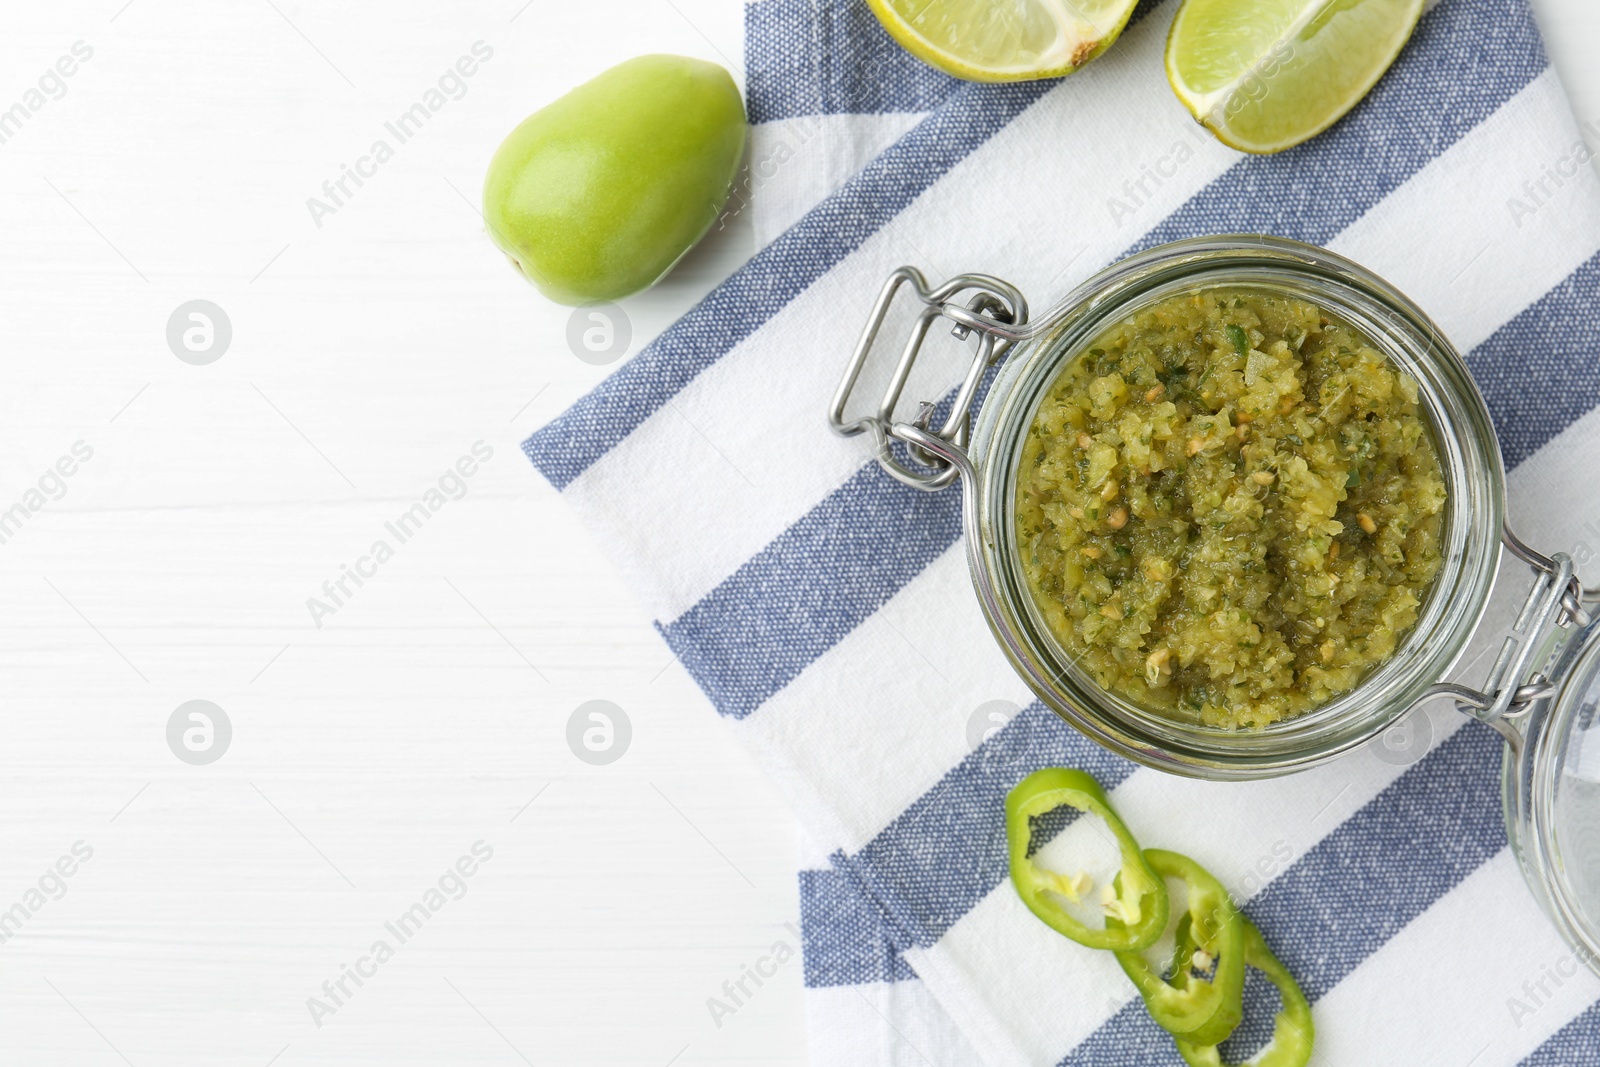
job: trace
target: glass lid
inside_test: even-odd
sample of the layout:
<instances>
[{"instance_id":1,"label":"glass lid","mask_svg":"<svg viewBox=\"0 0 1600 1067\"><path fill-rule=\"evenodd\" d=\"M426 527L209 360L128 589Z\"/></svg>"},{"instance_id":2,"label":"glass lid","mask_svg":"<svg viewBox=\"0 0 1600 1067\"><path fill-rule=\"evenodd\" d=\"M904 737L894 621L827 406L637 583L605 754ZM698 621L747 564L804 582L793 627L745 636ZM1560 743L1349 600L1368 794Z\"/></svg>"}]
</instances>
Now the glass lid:
<instances>
[{"instance_id":1,"label":"glass lid","mask_svg":"<svg viewBox=\"0 0 1600 1067\"><path fill-rule=\"evenodd\" d=\"M1530 796L1536 842L1533 855L1527 856L1544 886L1555 917L1581 945L1585 943L1593 950L1600 942L1600 714L1600 624L1591 623L1571 645L1575 655L1551 716L1538 736L1529 738L1532 748Z\"/></svg>"}]
</instances>

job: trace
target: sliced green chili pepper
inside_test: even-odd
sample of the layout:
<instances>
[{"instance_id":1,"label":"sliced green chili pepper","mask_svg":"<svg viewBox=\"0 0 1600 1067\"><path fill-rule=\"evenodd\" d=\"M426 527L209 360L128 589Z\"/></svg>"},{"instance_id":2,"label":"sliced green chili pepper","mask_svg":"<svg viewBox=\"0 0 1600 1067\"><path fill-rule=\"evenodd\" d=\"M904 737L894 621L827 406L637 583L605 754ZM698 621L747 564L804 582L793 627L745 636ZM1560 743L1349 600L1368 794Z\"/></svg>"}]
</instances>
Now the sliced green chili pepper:
<instances>
[{"instance_id":1,"label":"sliced green chili pepper","mask_svg":"<svg viewBox=\"0 0 1600 1067\"><path fill-rule=\"evenodd\" d=\"M1244 928L1245 960L1248 965L1264 973L1278 989L1283 1004L1276 1016L1272 1041L1251 1063L1258 1067L1304 1067L1311 1058L1314 1040L1314 1027L1310 1005L1293 977L1270 950L1256 927L1241 915L1240 921ZM1217 1045L1201 1046L1178 1037L1176 1045L1185 1062L1193 1067L1225 1067Z\"/></svg>"},{"instance_id":2,"label":"sliced green chili pepper","mask_svg":"<svg viewBox=\"0 0 1600 1067\"><path fill-rule=\"evenodd\" d=\"M1032 773L1011 790L1005 802L1011 878L1019 897L1036 916L1064 936L1094 949L1139 950L1154 944L1167 925L1169 902L1164 880L1152 870L1138 844L1111 807L1098 781L1084 772L1062 768L1048 768ZM1123 861L1120 871L1111 884L1100 888L1101 910L1112 921L1095 928L1073 915L1065 904L1079 904L1094 886L1087 872L1064 875L1042 868L1029 856L1032 833L1031 819L1065 806L1101 818L1114 836Z\"/></svg>"},{"instance_id":3,"label":"sliced green chili pepper","mask_svg":"<svg viewBox=\"0 0 1600 1067\"><path fill-rule=\"evenodd\" d=\"M1185 887L1185 911L1177 918L1174 959L1163 974L1141 952L1117 951L1116 958L1141 995L1152 1018L1167 1031L1199 1047L1220 1044L1242 1020L1242 994L1246 960L1244 922L1223 885L1191 858L1161 849L1145 849L1144 858L1160 878L1181 881Z\"/></svg>"}]
</instances>

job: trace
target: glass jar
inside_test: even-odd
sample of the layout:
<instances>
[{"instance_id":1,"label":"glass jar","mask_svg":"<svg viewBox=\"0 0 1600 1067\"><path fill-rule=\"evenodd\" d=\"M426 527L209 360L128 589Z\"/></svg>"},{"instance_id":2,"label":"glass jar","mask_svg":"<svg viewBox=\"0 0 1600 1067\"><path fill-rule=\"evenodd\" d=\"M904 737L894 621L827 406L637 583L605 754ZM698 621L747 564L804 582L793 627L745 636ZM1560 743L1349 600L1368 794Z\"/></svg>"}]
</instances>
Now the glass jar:
<instances>
[{"instance_id":1,"label":"glass jar","mask_svg":"<svg viewBox=\"0 0 1600 1067\"><path fill-rule=\"evenodd\" d=\"M1459 353L1418 306L1379 277L1323 248L1262 236L1223 236L1167 244L1125 259L1086 281L1041 318L1029 320L1026 300L1014 286L993 277L966 274L933 288L911 267L895 271L881 292L829 410L830 425L841 435L872 434L883 469L909 485L934 492L961 481L966 545L973 584L989 626L1011 663L1046 706L1096 742L1139 763L1170 772L1214 780L1255 779L1299 771L1367 743L1424 702L1442 698L1496 728L1507 740L1504 786L1508 830L1536 896L1592 966L1600 955L1600 732L1594 723L1600 692L1600 641L1583 605L1594 597L1579 585L1568 555L1543 556L1520 541L1505 524L1505 479L1489 411ZM1418 384L1448 493L1441 538L1444 560L1412 628L1393 655L1348 692L1302 715L1253 730L1229 730L1173 720L1109 692L1079 668L1042 620L1021 570L1014 516L1017 465L1037 408L1062 369L1111 323L1175 294L1219 286L1259 289L1303 298L1355 326ZM1533 587L1484 684L1478 689L1444 681L1480 625L1501 565L1501 547L1531 570ZM944 320L977 350L953 395L902 422L894 414L931 325ZM845 410L892 305L908 285L921 305L877 411L849 422ZM1000 365L975 417L970 412L991 367Z\"/></svg>"}]
</instances>

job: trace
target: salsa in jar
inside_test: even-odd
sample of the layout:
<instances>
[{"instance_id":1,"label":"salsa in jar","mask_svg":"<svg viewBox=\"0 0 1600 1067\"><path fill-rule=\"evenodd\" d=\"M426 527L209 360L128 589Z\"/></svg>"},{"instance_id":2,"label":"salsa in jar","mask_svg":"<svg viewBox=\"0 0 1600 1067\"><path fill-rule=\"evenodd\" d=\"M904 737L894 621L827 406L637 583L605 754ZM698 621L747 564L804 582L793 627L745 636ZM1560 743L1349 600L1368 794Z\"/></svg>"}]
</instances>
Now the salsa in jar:
<instances>
[{"instance_id":1,"label":"salsa in jar","mask_svg":"<svg viewBox=\"0 0 1600 1067\"><path fill-rule=\"evenodd\" d=\"M1299 296L1227 286L1174 295L1135 312L1103 332L1061 370L1034 414L1017 471L1015 510L1022 573L1047 628L1082 671L1113 693L1173 719L1225 728L1259 727L1304 713L1347 691L1395 652L1439 570L1446 486L1417 383L1356 328Z\"/></svg>"}]
</instances>

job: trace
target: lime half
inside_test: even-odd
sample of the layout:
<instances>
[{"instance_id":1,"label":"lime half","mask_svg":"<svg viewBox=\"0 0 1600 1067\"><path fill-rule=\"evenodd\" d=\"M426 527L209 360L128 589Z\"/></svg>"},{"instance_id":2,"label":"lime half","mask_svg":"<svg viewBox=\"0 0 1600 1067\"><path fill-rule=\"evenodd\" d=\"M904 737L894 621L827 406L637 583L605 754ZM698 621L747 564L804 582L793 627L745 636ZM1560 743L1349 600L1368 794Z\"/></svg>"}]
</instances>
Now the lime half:
<instances>
[{"instance_id":1,"label":"lime half","mask_svg":"<svg viewBox=\"0 0 1600 1067\"><path fill-rule=\"evenodd\" d=\"M1138 0L911 0L868 0L869 7L895 40L918 58L956 77L974 81L997 82L1041 79L1068 74L1096 57L1116 40Z\"/></svg>"},{"instance_id":2,"label":"lime half","mask_svg":"<svg viewBox=\"0 0 1600 1067\"><path fill-rule=\"evenodd\" d=\"M1392 63L1412 33L1423 8L1423 0L1186 0L1173 21L1166 49L1167 78L1180 101L1225 144L1252 153L1275 153L1303 142L1333 124L1365 96Z\"/></svg>"}]
</instances>

